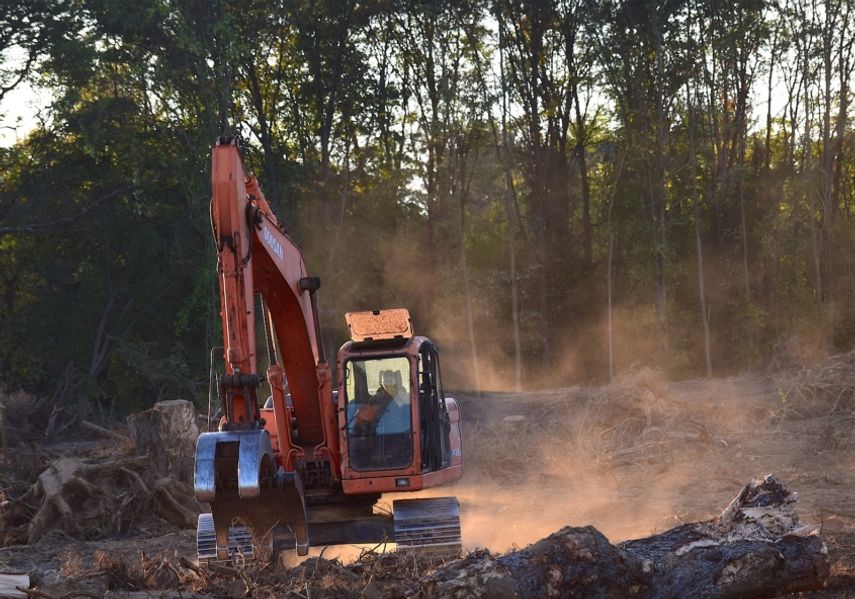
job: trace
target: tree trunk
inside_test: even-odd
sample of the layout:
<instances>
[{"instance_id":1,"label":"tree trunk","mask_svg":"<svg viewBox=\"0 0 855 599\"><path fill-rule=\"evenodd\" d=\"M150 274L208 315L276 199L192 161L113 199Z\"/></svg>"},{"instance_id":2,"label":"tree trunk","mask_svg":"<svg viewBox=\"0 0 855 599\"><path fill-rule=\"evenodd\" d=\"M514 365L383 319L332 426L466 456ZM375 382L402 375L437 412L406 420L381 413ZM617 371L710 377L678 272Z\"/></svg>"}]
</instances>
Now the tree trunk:
<instances>
[{"instance_id":1,"label":"tree trunk","mask_svg":"<svg viewBox=\"0 0 855 599\"><path fill-rule=\"evenodd\" d=\"M453 141L451 151L451 170L456 179L452 184L452 195L458 195L459 218L458 223L458 233L460 252L460 264L464 290L465 310L476 394L480 396L481 392L480 372L472 306L472 297L466 251L465 232L465 202L468 189L465 179L465 160L460 157L457 143Z\"/></svg>"},{"instance_id":2,"label":"tree trunk","mask_svg":"<svg viewBox=\"0 0 855 599\"><path fill-rule=\"evenodd\" d=\"M840 95L836 124L832 192L832 202L835 209L839 209L841 200L841 186L842 174L845 169L844 151L845 147L844 141L846 133L846 125L848 120L849 88L852 68L851 55L853 45L851 41L845 53L841 50L838 67ZM848 23L848 12L847 14L847 25Z\"/></svg>"},{"instance_id":3,"label":"tree trunk","mask_svg":"<svg viewBox=\"0 0 855 599\"><path fill-rule=\"evenodd\" d=\"M152 409L129 416L127 420L131 438L138 454L148 454L151 465L160 476L173 478L183 482L192 484L194 479L195 455L196 442L199 435L194 406L187 400L171 400L157 403Z\"/></svg>"},{"instance_id":4,"label":"tree trunk","mask_svg":"<svg viewBox=\"0 0 855 599\"><path fill-rule=\"evenodd\" d=\"M514 205L515 190L512 171L513 157L507 128L508 108L508 103L503 46L504 44L501 12L497 11L500 38L499 49L500 71L500 81L502 92L502 145L501 160L504 168L506 188L505 193L505 209L508 221L508 239L510 267L513 333L514 347L514 357L515 391L520 391L522 387L522 364L519 319L519 286L517 272L517 263L516 240L517 223L516 212Z\"/></svg>"},{"instance_id":5,"label":"tree trunk","mask_svg":"<svg viewBox=\"0 0 855 599\"><path fill-rule=\"evenodd\" d=\"M669 352L668 324L667 228L666 219L665 162L665 111L663 53L664 49L659 16L654 9L651 14L652 33L655 41L656 55L655 99L656 105L655 178L654 182L655 214L657 228L655 234L656 241L657 297L657 310L660 323L661 345L665 352Z\"/></svg>"},{"instance_id":6,"label":"tree trunk","mask_svg":"<svg viewBox=\"0 0 855 599\"><path fill-rule=\"evenodd\" d=\"M775 24L771 46L772 51L770 57L769 69L767 83L766 119L765 142L765 152L764 156L765 162L765 169L769 171L771 163L771 143L772 121L772 107L773 79L777 49L777 44L779 29Z\"/></svg>"},{"instance_id":7,"label":"tree trunk","mask_svg":"<svg viewBox=\"0 0 855 599\"><path fill-rule=\"evenodd\" d=\"M580 175L583 206L583 230L584 264L586 271L590 272L593 267L592 232L592 227L590 209L590 186L586 156L587 130L584 115L581 110L578 91L578 86L575 82L572 86L572 95L575 106L577 145L576 150Z\"/></svg>"},{"instance_id":8,"label":"tree trunk","mask_svg":"<svg viewBox=\"0 0 855 599\"><path fill-rule=\"evenodd\" d=\"M335 265L336 253L341 237L342 232L346 218L346 210L348 201L350 182L350 162L352 145L351 142L352 138L349 132L344 140L344 153L343 180L341 190L339 194L339 208L338 215L331 240L329 242L329 250L327 256L327 273L331 274L335 272Z\"/></svg>"},{"instance_id":9,"label":"tree trunk","mask_svg":"<svg viewBox=\"0 0 855 599\"><path fill-rule=\"evenodd\" d=\"M613 326L613 262L614 237L612 216L617 194L618 185L624 165L625 155L623 155L619 162L611 195L608 205L608 219L607 223L609 236L608 251L607 278L608 318L607 316L608 338L608 350L609 380L611 383L614 379L614 359Z\"/></svg>"},{"instance_id":10,"label":"tree trunk","mask_svg":"<svg viewBox=\"0 0 855 599\"><path fill-rule=\"evenodd\" d=\"M688 121L687 125L689 137L690 170L694 219L695 238L697 257L697 266L699 301L703 331L705 366L706 377L712 377L712 368L710 344L710 337L709 314L707 308L705 289L705 278L703 254L703 246L701 236L701 224L700 201L697 187L696 166L697 157L695 145L692 101L690 85L687 80L686 87L686 93L688 116Z\"/></svg>"},{"instance_id":11,"label":"tree trunk","mask_svg":"<svg viewBox=\"0 0 855 599\"><path fill-rule=\"evenodd\" d=\"M750 274L748 254L748 236L744 197L744 185L742 173L740 173L739 188L738 194L739 194L740 215L743 259L743 270L745 297L746 304L750 303L751 296L750 289Z\"/></svg>"}]
</instances>

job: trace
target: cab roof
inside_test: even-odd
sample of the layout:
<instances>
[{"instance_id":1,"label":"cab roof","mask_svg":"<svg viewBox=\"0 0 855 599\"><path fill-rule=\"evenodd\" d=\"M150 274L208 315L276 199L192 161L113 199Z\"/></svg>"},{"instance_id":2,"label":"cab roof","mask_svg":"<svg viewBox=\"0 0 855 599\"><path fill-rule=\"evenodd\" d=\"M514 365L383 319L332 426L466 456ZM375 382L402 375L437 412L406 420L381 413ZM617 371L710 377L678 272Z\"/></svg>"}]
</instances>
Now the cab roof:
<instances>
[{"instance_id":1,"label":"cab roof","mask_svg":"<svg viewBox=\"0 0 855 599\"><path fill-rule=\"evenodd\" d=\"M355 343L360 343L384 341L403 341L413 338L412 324L408 310L404 308L345 313L345 317L350 333L351 340Z\"/></svg>"}]
</instances>

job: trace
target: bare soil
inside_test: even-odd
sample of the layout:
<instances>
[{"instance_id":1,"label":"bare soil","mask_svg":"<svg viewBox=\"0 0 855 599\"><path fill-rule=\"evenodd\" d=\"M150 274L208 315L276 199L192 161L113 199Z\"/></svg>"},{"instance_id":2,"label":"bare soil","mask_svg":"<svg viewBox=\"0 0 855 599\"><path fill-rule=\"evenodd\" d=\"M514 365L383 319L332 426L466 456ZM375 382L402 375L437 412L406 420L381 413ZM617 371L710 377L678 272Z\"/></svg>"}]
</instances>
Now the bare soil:
<instances>
[{"instance_id":1,"label":"bare soil","mask_svg":"<svg viewBox=\"0 0 855 599\"><path fill-rule=\"evenodd\" d=\"M796 508L803 523L821 523L832 566L828 588L809 597L855 597L855 423L853 419L855 356L848 354L818 368L769 376L750 374L731 378L667 383L651 371L635 372L606 387L573 387L539 392L456 394L463 418L465 476L456 486L423 493L460 497L465 549L500 552L530 544L563 527L593 525L613 543L661 532L682 523L706 520L718 514L748 480L771 472L800 497ZM70 577L103 576L105 555L115 562L138 563L142 554L173 560L194 555L193 531L176 531L153 517L123 537L82 541L55 531L36 544L0 548L0 571L24 571L41 585L57 584ZM365 548L329 548L323 557L337 558L378 596L399 596L405 589L394 575L420 569L416 563L385 572L376 552L365 553ZM0 470L0 490L9 489L8 471ZM356 585L341 596L369 588ZM314 571L327 561L314 559Z\"/></svg>"}]
</instances>

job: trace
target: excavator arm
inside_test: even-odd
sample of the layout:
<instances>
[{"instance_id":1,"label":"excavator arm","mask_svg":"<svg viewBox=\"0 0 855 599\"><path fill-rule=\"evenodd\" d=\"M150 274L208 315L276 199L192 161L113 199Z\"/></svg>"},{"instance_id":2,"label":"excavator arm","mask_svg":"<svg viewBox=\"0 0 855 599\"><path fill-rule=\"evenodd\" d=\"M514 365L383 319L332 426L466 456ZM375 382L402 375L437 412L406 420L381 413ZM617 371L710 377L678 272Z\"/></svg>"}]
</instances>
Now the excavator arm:
<instances>
[{"instance_id":1,"label":"excavator arm","mask_svg":"<svg viewBox=\"0 0 855 599\"><path fill-rule=\"evenodd\" d=\"M314 293L320 286L319 279L309 276L300 250L285 233L255 179L245 171L235 138L220 138L212 151L212 182L211 221L217 253L217 268L221 305L225 370L220 391L225 416L218 431L201 435L197 445L195 489L198 501L211 503L218 559L228 556L228 529L238 520L254 531L268 531L281 524L293 528L298 554L307 551L305 500L296 464L308 460L330 461L330 472L338 472L338 436L330 370L321 347ZM255 294L261 295L266 322L278 341L279 355L271 355L266 377L257 372ZM265 379L269 382L273 401L273 423L264 422L257 391ZM285 380L290 392L290 403L285 400Z\"/></svg>"},{"instance_id":2,"label":"excavator arm","mask_svg":"<svg viewBox=\"0 0 855 599\"><path fill-rule=\"evenodd\" d=\"M282 367L288 382L301 443L318 445L324 441L326 430L324 416L321 412L322 395L332 398L331 387L322 394L321 389L330 377L319 339L319 330L314 292L320 287L319 279L309 276L300 250L285 233L264 196L255 177L246 174L237 145L232 138L220 139L212 153L212 193L211 208L212 225L218 256L218 278L221 297L225 369L223 394L228 429L256 426L261 417L252 385L261 380L257 368L254 294L260 294L269 312L267 320L275 331L281 351Z\"/></svg>"}]
</instances>

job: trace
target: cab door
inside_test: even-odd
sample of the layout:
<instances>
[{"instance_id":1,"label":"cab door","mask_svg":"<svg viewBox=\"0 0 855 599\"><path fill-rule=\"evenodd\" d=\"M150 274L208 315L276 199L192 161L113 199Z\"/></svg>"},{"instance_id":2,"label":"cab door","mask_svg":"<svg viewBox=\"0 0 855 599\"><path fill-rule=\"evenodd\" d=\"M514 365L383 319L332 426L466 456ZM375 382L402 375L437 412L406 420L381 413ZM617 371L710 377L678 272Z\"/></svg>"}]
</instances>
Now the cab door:
<instances>
[{"instance_id":1,"label":"cab door","mask_svg":"<svg viewBox=\"0 0 855 599\"><path fill-rule=\"evenodd\" d=\"M419 351L419 370L418 374L419 384L419 422L422 470L426 472L438 470L449 465L451 456L450 439L450 420L442 388L438 354L433 342L425 341Z\"/></svg>"}]
</instances>

